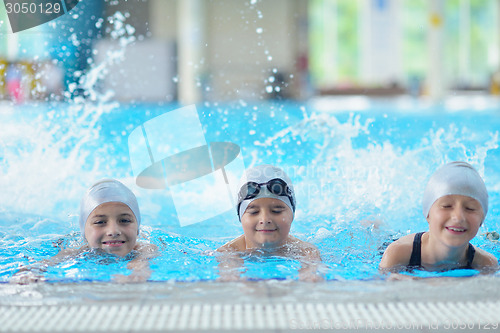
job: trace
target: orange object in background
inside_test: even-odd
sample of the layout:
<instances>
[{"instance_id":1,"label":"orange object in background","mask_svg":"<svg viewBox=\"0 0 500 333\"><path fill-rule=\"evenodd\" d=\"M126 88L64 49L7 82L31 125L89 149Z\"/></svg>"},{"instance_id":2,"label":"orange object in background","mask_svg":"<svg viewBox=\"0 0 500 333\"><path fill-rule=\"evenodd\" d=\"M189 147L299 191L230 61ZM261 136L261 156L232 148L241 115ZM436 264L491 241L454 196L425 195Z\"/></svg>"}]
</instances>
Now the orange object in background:
<instances>
[{"instance_id":1,"label":"orange object in background","mask_svg":"<svg viewBox=\"0 0 500 333\"><path fill-rule=\"evenodd\" d=\"M7 98L6 83L5 76L8 63L5 59L0 59L0 99L3 99Z\"/></svg>"},{"instance_id":2,"label":"orange object in background","mask_svg":"<svg viewBox=\"0 0 500 333\"><path fill-rule=\"evenodd\" d=\"M492 75L490 83L490 93L493 95L500 96L500 70L498 70Z\"/></svg>"}]
</instances>

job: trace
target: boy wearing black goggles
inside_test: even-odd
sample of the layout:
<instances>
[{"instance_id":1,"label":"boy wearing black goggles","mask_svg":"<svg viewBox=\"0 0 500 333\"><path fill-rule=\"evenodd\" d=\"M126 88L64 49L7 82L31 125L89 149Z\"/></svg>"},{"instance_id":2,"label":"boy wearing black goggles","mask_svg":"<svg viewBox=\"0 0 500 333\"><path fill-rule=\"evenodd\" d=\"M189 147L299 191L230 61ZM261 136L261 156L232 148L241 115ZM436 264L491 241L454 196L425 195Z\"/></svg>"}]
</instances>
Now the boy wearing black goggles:
<instances>
[{"instance_id":1,"label":"boy wearing black goggles","mask_svg":"<svg viewBox=\"0 0 500 333\"><path fill-rule=\"evenodd\" d=\"M232 260L226 260L221 256L221 277L224 279L228 278L225 274L229 272L229 279L234 279L234 273L239 277L239 270L228 270L228 263L239 262L243 264L242 260L233 260L240 254L256 250L263 250L274 255L292 256L299 260L303 263L298 275L302 279L311 280L322 279L316 272L316 264L321 260L318 249L313 245L295 238L289 234L295 211L296 204L293 186L290 179L283 170L271 165L261 165L247 170L246 175L240 182L241 184L236 207L238 216L243 228L243 234L219 248L218 251L228 255Z\"/></svg>"},{"instance_id":2,"label":"boy wearing black goggles","mask_svg":"<svg viewBox=\"0 0 500 333\"><path fill-rule=\"evenodd\" d=\"M239 212L239 209L242 201L252 199L258 196L261 190L261 186L265 185L268 191L273 194L277 196L286 196L290 201L291 206L293 212L295 212L295 199L292 194L292 191L284 180L276 178L265 183L249 182L242 186L238 194L238 208L237 206L238 215L241 219Z\"/></svg>"}]
</instances>

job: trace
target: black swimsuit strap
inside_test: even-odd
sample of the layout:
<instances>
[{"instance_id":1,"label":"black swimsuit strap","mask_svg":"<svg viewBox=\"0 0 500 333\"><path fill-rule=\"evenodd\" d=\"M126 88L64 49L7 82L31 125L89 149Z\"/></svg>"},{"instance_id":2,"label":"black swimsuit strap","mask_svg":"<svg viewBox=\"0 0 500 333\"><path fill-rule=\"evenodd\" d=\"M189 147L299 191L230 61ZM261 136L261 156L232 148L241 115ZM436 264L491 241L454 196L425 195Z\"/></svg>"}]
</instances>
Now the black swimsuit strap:
<instances>
[{"instance_id":1,"label":"black swimsuit strap","mask_svg":"<svg viewBox=\"0 0 500 333\"><path fill-rule=\"evenodd\" d=\"M425 232L419 232L421 233L416 233L414 238L413 245L412 253L410 259L408 267L415 268L421 268L421 242L422 236ZM472 244L469 243L467 254L467 262L466 266L462 267L462 269L472 269L472 264L474 259L475 253L475 249Z\"/></svg>"},{"instance_id":2,"label":"black swimsuit strap","mask_svg":"<svg viewBox=\"0 0 500 333\"><path fill-rule=\"evenodd\" d=\"M408 267L421 267L421 239L424 232L419 232L421 233L416 233L414 239L412 252L409 263Z\"/></svg>"},{"instance_id":3,"label":"black swimsuit strap","mask_svg":"<svg viewBox=\"0 0 500 333\"><path fill-rule=\"evenodd\" d=\"M469 243L469 245L467 253L467 265L463 268L466 269L472 269L472 263L474 259L475 251L475 249L473 245Z\"/></svg>"}]
</instances>

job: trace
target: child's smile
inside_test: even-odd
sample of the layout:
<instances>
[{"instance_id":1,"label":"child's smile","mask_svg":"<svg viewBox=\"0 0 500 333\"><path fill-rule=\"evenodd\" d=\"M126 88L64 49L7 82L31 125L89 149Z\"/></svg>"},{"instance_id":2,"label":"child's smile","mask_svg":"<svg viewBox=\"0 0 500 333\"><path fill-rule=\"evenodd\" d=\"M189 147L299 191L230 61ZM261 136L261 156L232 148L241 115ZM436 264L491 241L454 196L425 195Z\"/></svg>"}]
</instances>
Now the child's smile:
<instances>
[{"instance_id":1,"label":"child's smile","mask_svg":"<svg viewBox=\"0 0 500 333\"><path fill-rule=\"evenodd\" d=\"M278 229L276 228L272 228L274 229L257 229L258 232L264 232L264 233L277 231Z\"/></svg>"},{"instance_id":2,"label":"child's smile","mask_svg":"<svg viewBox=\"0 0 500 333\"><path fill-rule=\"evenodd\" d=\"M449 226L451 227L447 227L445 228L453 234L460 234L464 233L467 229L455 227L453 227Z\"/></svg>"},{"instance_id":3,"label":"child's smile","mask_svg":"<svg viewBox=\"0 0 500 333\"><path fill-rule=\"evenodd\" d=\"M103 241L102 244L106 246L113 247L118 247L126 243L125 242L125 241L114 240L112 241Z\"/></svg>"}]
</instances>

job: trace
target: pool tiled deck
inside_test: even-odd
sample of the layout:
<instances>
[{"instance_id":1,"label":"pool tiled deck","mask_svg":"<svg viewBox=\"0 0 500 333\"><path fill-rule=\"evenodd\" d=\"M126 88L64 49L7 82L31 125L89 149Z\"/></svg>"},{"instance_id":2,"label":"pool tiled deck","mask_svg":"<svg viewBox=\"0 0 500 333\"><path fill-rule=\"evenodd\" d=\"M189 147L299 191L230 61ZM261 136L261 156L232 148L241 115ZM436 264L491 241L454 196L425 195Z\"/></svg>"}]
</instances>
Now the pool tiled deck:
<instances>
[{"instance_id":1,"label":"pool tiled deck","mask_svg":"<svg viewBox=\"0 0 500 333\"><path fill-rule=\"evenodd\" d=\"M371 331L382 330L428 332L469 331L500 331L500 278L493 276L478 276L470 278L440 278L411 281L331 281L319 283L310 283L294 281L218 282L155 282L136 284L86 283L14 285L0 284L0 332L162 332L166 331L197 332L243 331L254 332L293 332L326 330L345 331Z\"/></svg>"}]
</instances>

